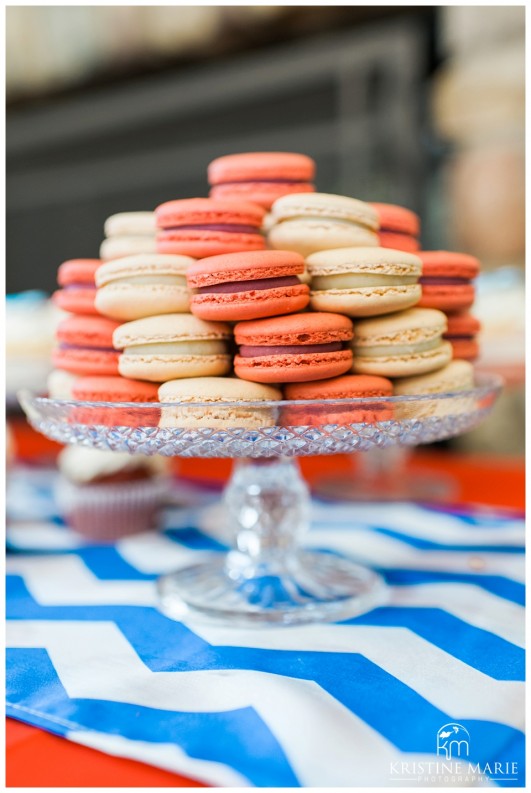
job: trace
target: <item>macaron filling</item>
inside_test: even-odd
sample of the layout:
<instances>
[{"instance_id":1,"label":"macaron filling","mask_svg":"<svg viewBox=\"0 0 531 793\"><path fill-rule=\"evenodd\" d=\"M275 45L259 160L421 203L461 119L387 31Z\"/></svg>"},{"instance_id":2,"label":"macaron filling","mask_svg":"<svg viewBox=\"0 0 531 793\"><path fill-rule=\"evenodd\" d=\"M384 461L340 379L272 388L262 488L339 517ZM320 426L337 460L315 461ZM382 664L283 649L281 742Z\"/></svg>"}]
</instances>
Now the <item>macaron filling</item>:
<instances>
[{"instance_id":1,"label":"macaron filling","mask_svg":"<svg viewBox=\"0 0 531 793\"><path fill-rule=\"evenodd\" d=\"M393 275L369 273L340 273L324 276L314 276L312 282L312 290L348 289L355 288L385 287L414 284L418 284L418 276L414 275Z\"/></svg>"},{"instance_id":2,"label":"macaron filling","mask_svg":"<svg viewBox=\"0 0 531 793\"><path fill-rule=\"evenodd\" d=\"M326 215L318 216L307 215L301 213L299 214L294 214L290 216L276 219L276 223L280 224L281 223L301 220L319 224L323 223L323 221L327 223L331 222L337 224L345 226L357 228L362 227L368 227L361 219L358 221Z\"/></svg>"},{"instance_id":3,"label":"macaron filling","mask_svg":"<svg viewBox=\"0 0 531 793\"><path fill-rule=\"evenodd\" d=\"M197 224L175 225L175 224L170 227L165 227L165 230L170 231L198 230L209 231L235 233L239 233L256 234L260 233L259 227L255 226L239 224Z\"/></svg>"},{"instance_id":4,"label":"macaron filling","mask_svg":"<svg viewBox=\"0 0 531 793\"><path fill-rule=\"evenodd\" d=\"M387 356L406 355L422 353L430 351L439 347L443 338L439 336L432 339L414 344L392 345L381 345L367 346L353 345L354 353L363 357L372 357Z\"/></svg>"},{"instance_id":5,"label":"macaron filling","mask_svg":"<svg viewBox=\"0 0 531 793\"><path fill-rule=\"evenodd\" d=\"M421 276L418 282L422 285L437 286L452 286L467 285L471 283L471 279L456 277L428 276Z\"/></svg>"},{"instance_id":6,"label":"macaron filling","mask_svg":"<svg viewBox=\"0 0 531 793\"><path fill-rule=\"evenodd\" d=\"M344 347L343 342L330 342L330 343L310 345L276 345L260 346L242 345L239 349L240 356L246 358L276 355L292 354L293 355L335 352L341 351Z\"/></svg>"},{"instance_id":7,"label":"macaron filling","mask_svg":"<svg viewBox=\"0 0 531 793\"><path fill-rule=\"evenodd\" d=\"M107 283L120 283L148 285L176 285L186 287L186 276L177 274L159 274L154 273L149 275L125 275L111 280Z\"/></svg>"},{"instance_id":8,"label":"macaron filling","mask_svg":"<svg viewBox=\"0 0 531 793\"><path fill-rule=\"evenodd\" d=\"M82 283L72 283L67 285L63 286L64 291L80 290L91 291L95 291L95 287L94 284Z\"/></svg>"},{"instance_id":9,"label":"macaron filling","mask_svg":"<svg viewBox=\"0 0 531 793\"><path fill-rule=\"evenodd\" d=\"M300 279L296 276L281 277L261 279L249 280L237 282L228 282L205 286L198 288L198 294L206 294L210 293L217 294L226 294L253 291L259 291L294 286L300 286Z\"/></svg>"},{"instance_id":10,"label":"macaron filling","mask_svg":"<svg viewBox=\"0 0 531 793\"><path fill-rule=\"evenodd\" d=\"M204 340L191 339L184 341L180 341L147 343L124 348L124 354L129 355L212 355L225 354L227 350L225 342L221 340L210 339Z\"/></svg>"},{"instance_id":11,"label":"macaron filling","mask_svg":"<svg viewBox=\"0 0 531 793\"><path fill-rule=\"evenodd\" d=\"M308 180L302 179L268 178L256 177L255 178L241 179L233 179L229 181L218 182L215 186L226 186L242 184L253 184L257 183L264 184L281 184L292 185L305 184L309 183Z\"/></svg>"},{"instance_id":12,"label":"macaron filling","mask_svg":"<svg viewBox=\"0 0 531 793\"><path fill-rule=\"evenodd\" d=\"M91 346L86 345L74 344L64 342L60 342L58 345L59 349L64 350L79 350L93 352L117 352L113 347L102 347L90 345Z\"/></svg>"}]
</instances>

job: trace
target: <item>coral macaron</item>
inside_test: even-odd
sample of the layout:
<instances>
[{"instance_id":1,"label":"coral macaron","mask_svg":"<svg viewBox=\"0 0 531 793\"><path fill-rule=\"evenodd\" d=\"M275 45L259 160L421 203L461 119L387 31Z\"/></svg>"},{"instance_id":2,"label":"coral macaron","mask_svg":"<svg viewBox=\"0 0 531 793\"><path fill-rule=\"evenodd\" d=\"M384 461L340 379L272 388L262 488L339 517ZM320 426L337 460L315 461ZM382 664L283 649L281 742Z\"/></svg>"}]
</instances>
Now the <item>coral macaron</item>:
<instances>
[{"instance_id":1,"label":"coral macaron","mask_svg":"<svg viewBox=\"0 0 531 793\"><path fill-rule=\"evenodd\" d=\"M286 400L323 400L332 401L324 405L293 405L283 411L283 424L318 426L333 424L371 423L392 419L392 410L388 401L382 401L381 397L391 397L393 393L393 386L390 380L376 376L347 374L326 380L289 384L284 387ZM333 401L357 399L369 400L375 397L375 402L369 401L351 405L340 402L333 405Z\"/></svg>"},{"instance_id":2,"label":"coral macaron","mask_svg":"<svg viewBox=\"0 0 531 793\"><path fill-rule=\"evenodd\" d=\"M301 282L298 276L304 273L304 259L299 254L283 251L254 251L256 252L230 254L205 258L192 264L187 271L188 286L195 291L191 298L191 312L202 319L235 321L259 318L291 313L304 309L309 303L309 287Z\"/></svg>"},{"instance_id":3,"label":"coral macaron","mask_svg":"<svg viewBox=\"0 0 531 793\"><path fill-rule=\"evenodd\" d=\"M217 200L205 198L193 198L167 202L159 206L155 212L159 231L157 237L157 250L161 253L181 254L199 258L243 251L261 250L265 248L265 242L260 230L265 210L258 205L242 201Z\"/></svg>"},{"instance_id":4,"label":"coral macaron","mask_svg":"<svg viewBox=\"0 0 531 793\"><path fill-rule=\"evenodd\" d=\"M54 367L58 369L63 369L77 375L118 375L118 353L113 347L112 339L113 333L120 324L106 317L74 315L62 321L57 327L56 336L59 345L53 350L52 359Z\"/></svg>"},{"instance_id":5,"label":"coral macaron","mask_svg":"<svg viewBox=\"0 0 531 793\"><path fill-rule=\"evenodd\" d=\"M305 155L285 152L257 152L228 155L218 158L210 163L208 170L208 181L211 186L210 197L218 199L241 199L253 202L269 209L275 200L289 193L313 192L314 188L312 181L315 175L315 162Z\"/></svg>"},{"instance_id":6,"label":"coral macaron","mask_svg":"<svg viewBox=\"0 0 531 793\"><path fill-rule=\"evenodd\" d=\"M422 296L418 306L438 309L449 313L463 310L469 308L475 300L475 290L472 281L479 274L480 266L478 259L467 254L444 251L422 251L417 253L423 264L423 270L420 282L422 286Z\"/></svg>"},{"instance_id":7,"label":"coral macaron","mask_svg":"<svg viewBox=\"0 0 531 793\"><path fill-rule=\"evenodd\" d=\"M417 252L421 248L418 239L420 232L420 219L415 213L408 209L397 205L372 202L371 206L376 210L380 223L380 228L378 233L380 246L413 253Z\"/></svg>"},{"instance_id":8,"label":"coral macaron","mask_svg":"<svg viewBox=\"0 0 531 793\"><path fill-rule=\"evenodd\" d=\"M154 383L129 379L118 376L80 377L72 387L72 395L73 399L84 402L141 403L158 402L158 386ZM113 408L102 406L89 407L84 406L76 409L75 414L76 421L85 424L101 424L109 426L157 426L160 418L160 410L155 408L136 408L128 406Z\"/></svg>"},{"instance_id":9,"label":"coral macaron","mask_svg":"<svg viewBox=\"0 0 531 793\"><path fill-rule=\"evenodd\" d=\"M320 312L310 312L237 323L235 327L235 339L240 346L234 362L236 375L242 379L265 383L279 383L309 381L332 377L348 372L352 363L352 351L344 346L353 338L352 322L344 315Z\"/></svg>"},{"instance_id":10,"label":"coral macaron","mask_svg":"<svg viewBox=\"0 0 531 793\"><path fill-rule=\"evenodd\" d=\"M76 314L98 314L95 304L96 289L95 284L95 274L103 262L99 259L74 259L66 261L59 266L57 278L59 285L63 288L53 293L53 301L60 308L65 311Z\"/></svg>"}]
</instances>

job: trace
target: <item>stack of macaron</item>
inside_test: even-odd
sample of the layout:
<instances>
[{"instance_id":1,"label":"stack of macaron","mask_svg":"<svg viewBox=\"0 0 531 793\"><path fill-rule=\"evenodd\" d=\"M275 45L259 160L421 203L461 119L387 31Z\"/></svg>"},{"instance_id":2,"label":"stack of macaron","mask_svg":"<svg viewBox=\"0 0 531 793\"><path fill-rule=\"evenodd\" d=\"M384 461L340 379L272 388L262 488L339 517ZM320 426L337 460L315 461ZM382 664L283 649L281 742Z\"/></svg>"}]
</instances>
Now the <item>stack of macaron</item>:
<instances>
[{"instance_id":1,"label":"stack of macaron","mask_svg":"<svg viewBox=\"0 0 531 793\"><path fill-rule=\"evenodd\" d=\"M61 264L58 270L58 283L61 288L53 294L54 303L69 314L58 325L56 331L56 345L52 352L52 360L54 368L48 379L48 389L51 396L57 398L72 398L72 387L79 377L98 375L113 375L118 373L118 357L112 343L112 335L118 324L110 319L99 316L95 303L96 292L95 275L101 264L100 259L72 259Z\"/></svg>"},{"instance_id":2,"label":"stack of macaron","mask_svg":"<svg viewBox=\"0 0 531 793\"><path fill-rule=\"evenodd\" d=\"M418 255L422 262L422 276L420 280L422 291L419 306L438 309L446 313L448 326L444 336L452 345L454 358L475 361L479 354L479 346L476 338L480 328L480 323L470 312L475 299L474 279L478 276L480 269L480 262L474 257L467 254L447 251L420 251Z\"/></svg>"},{"instance_id":3,"label":"stack of macaron","mask_svg":"<svg viewBox=\"0 0 531 793\"><path fill-rule=\"evenodd\" d=\"M474 297L470 281L479 269L476 260L457 254L419 252L420 220L414 212L399 206L361 201L350 197L314 192L315 163L303 154L263 152L219 157L208 166L210 196L166 201L152 212L115 214L106 223L99 265L82 295L78 273L61 276L63 306L70 285L71 300L91 308L80 318L69 318L59 336L61 347L54 356L56 366L91 380L73 385L75 399L110 401L155 401L180 405L196 402L214 403L208 414L209 426L219 426L223 418L215 405L221 401L278 401L282 396L302 402L309 399L385 398L408 387L408 379L429 376L445 372L453 356L472 361L477 351L474 338L477 327L466 312ZM375 421L391 417L384 403L362 410L342 409L336 419ZM197 416L178 407L155 412L162 426L197 425ZM287 418L310 422L310 412L304 407ZM287 419L268 409L260 419L268 423ZM245 426L253 424L252 411L235 411ZM99 362L88 368L81 347Z\"/></svg>"}]
</instances>

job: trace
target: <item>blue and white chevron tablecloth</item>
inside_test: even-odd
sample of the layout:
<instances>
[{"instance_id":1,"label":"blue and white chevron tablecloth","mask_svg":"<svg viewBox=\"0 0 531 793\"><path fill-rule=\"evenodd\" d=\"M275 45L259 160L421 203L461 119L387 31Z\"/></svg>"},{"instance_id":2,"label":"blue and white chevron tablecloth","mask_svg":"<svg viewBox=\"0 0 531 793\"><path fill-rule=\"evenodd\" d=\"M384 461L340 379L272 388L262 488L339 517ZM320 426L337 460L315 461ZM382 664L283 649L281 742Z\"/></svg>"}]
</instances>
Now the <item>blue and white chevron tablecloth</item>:
<instances>
[{"instance_id":1,"label":"blue and white chevron tablecloth","mask_svg":"<svg viewBox=\"0 0 531 793\"><path fill-rule=\"evenodd\" d=\"M390 604L343 623L283 628L243 629L169 620L157 611L154 581L158 575L223 546L210 533L212 507L200 510L196 502L214 498L188 488L188 506L167 508L164 532L128 538L111 547L84 544L69 531L58 517L51 493L52 473L37 470L12 473L8 495L7 714L107 753L139 760L219 786L421 786L480 785L523 786L524 780L523 520L512 514L447 512L410 505L332 505L315 502L308 544L350 554L381 571L391 588ZM445 766L436 745L452 730L467 743L467 765Z\"/></svg>"}]
</instances>

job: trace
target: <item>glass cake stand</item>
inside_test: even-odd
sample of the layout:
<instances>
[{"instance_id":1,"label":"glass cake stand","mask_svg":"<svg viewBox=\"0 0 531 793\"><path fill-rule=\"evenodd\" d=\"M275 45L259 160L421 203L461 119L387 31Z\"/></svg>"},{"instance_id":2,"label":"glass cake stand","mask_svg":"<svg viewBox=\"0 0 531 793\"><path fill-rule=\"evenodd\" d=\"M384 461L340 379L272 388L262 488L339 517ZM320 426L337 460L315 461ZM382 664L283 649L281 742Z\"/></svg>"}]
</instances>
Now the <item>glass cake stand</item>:
<instances>
[{"instance_id":1,"label":"glass cake stand","mask_svg":"<svg viewBox=\"0 0 531 793\"><path fill-rule=\"evenodd\" d=\"M501 377L483 374L472 391L436 395L304 401L196 403L94 403L48 399L24 392L18 396L30 423L36 430L61 443L140 454L209 458L232 458L237 461L224 493L220 532L233 538L232 549L226 554L214 553L159 579L158 588L162 612L178 620L188 612L239 624L289 624L344 619L366 611L385 600L385 586L381 577L370 569L328 550L308 550L300 546L309 521L309 490L300 475L296 457L356 452L396 445L413 446L455 436L473 428L489 414L502 387Z\"/></svg>"}]
</instances>

